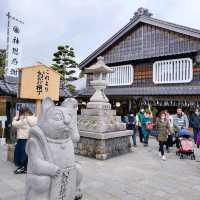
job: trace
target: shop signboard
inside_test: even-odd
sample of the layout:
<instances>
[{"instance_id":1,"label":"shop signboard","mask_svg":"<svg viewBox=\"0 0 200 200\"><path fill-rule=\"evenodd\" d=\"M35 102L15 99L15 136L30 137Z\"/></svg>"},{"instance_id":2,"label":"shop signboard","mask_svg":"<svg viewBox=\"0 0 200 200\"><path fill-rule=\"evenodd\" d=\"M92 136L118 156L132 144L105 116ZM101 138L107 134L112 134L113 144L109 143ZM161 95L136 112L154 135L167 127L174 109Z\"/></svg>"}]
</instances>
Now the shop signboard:
<instances>
[{"instance_id":1,"label":"shop signboard","mask_svg":"<svg viewBox=\"0 0 200 200\"><path fill-rule=\"evenodd\" d=\"M37 65L33 66L20 68L19 73L18 97L22 99L31 99L36 100L36 111L37 115L39 114L41 105L41 100L46 97L49 97L55 101L59 101L59 97L60 79L61 75L49 67L48 67L44 65Z\"/></svg>"},{"instance_id":2,"label":"shop signboard","mask_svg":"<svg viewBox=\"0 0 200 200\"><path fill-rule=\"evenodd\" d=\"M44 98L45 97L49 97L56 101L60 100L59 99L59 95L60 77L61 75L49 67L48 67L44 65L35 65L37 66L26 67L20 68L19 85L18 97L25 99L33 99L40 100Z\"/></svg>"}]
</instances>

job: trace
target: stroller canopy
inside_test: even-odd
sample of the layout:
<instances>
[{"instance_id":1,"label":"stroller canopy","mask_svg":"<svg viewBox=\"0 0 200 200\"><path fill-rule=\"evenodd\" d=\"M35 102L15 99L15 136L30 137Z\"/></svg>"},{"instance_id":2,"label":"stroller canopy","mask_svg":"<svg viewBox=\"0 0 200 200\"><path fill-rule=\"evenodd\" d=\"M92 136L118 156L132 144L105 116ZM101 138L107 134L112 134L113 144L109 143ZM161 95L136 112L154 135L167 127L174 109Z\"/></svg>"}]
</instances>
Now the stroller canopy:
<instances>
[{"instance_id":1,"label":"stroller canopy","mask_svg":"<svg viewBox=\"0 0 200 200\"><path fill-rule=\"evenodd\" d=\"M183 136L190 137L191 135L191 134L188 130L184 129L181 129L179 132L179 137L185 137Z\"/></svg>"}]
</instances>

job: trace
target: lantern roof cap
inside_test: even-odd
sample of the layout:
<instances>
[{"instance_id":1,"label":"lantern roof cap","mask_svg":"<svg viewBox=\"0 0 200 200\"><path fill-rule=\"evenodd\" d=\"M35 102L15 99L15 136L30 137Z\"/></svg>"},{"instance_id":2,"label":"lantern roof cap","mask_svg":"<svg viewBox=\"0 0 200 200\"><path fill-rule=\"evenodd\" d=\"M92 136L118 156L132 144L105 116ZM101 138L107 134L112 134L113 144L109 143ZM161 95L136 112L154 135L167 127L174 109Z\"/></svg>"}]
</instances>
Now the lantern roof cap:
<instances>
[{"instance_id":1,"label":"lantern roof cap","mask_svg":"<svg viewBox=\"0 0 200 200\"><path fill-rule=\"evenodd\" d=\"M85 69L85 73L87 74L88 73L94 73L92 74L101 73L110 73L114 71L110 68L110 67L106 65L104 61L104 57L101 56L97 58L97 62L89 67Z\"/></svg>"}]
</instances>

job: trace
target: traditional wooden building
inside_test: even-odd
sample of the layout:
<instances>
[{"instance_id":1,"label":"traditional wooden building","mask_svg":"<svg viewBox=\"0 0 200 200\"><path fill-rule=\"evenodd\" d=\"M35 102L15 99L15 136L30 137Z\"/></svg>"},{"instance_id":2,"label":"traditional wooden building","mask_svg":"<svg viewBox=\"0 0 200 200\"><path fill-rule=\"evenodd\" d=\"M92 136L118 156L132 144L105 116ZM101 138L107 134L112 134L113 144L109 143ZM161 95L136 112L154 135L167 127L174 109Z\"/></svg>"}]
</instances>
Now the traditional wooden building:
<instances>
[{"instance_id":1,"label":"traditional wooden building","mask_svg":"<svg viewBox=\"0 0 200 200\"><path fill-rule=\"evenodd\" d=\"M129 23L103 44L83 61L79 65L80 69L83 70L96 62L98 56L103 56L106 64L112 68L114 72L106 77L109 84L106 92L112 104L120 107L120 115L131 109L138 109L139 106L150 104L158 109L166 108L173 111L178 105L187 108L196 107L200 106L200 31L195 29L153 18L151 13L149 13L147 9L139 8ZM82 101L86 101L93 91L90 82L93 78L92 75L87 75L87 86L85 90L80 91L79 97Z\"/></svg>"}]
</instances>

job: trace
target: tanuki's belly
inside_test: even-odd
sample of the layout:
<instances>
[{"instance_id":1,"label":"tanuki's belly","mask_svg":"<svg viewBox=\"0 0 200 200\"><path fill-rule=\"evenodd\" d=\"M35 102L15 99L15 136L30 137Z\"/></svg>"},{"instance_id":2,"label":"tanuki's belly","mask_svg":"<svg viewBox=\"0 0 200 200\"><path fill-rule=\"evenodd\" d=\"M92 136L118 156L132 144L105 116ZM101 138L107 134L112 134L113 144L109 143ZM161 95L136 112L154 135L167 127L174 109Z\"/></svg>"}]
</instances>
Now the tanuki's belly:
<instances>
[{"instance_id":1,"label":"tanuki's belly","mask_svg":"<svg viewBox=\"0 0 200 200\"><path fill-rule=\"evenodd\" d=\"M65 143L60 144L56 143L50 143L49 141L49 145L53 160L54 163L62 169L71 166L73 166L75 161L74 154L74 149L73 142L70 140Z\"/></svg>"}]
</instances>

